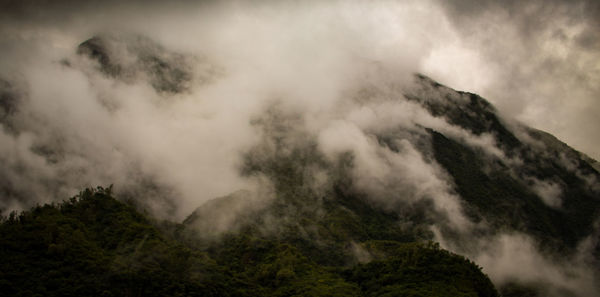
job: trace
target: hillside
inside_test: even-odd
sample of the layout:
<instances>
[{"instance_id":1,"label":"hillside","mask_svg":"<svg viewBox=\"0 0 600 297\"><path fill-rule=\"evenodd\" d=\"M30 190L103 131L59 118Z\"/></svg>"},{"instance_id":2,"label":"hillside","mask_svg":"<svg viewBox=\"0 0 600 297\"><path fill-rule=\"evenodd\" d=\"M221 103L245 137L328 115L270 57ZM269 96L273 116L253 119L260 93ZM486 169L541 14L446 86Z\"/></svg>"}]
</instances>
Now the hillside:
<instances>
[{"instance_id":1,"label":"hillside","mask_svg":"<svg viewBox=\"0 0 600 297\"><path fill-rule=\"evenodd\" d=\"M385 296L497 296L493 285L474 263L431 244L376 240L365 241L363 248L377 257L365 264L325 265L313 259L300 243L291 238L266 238L249 233L227 236L203 249L198 244L186 246L163 233L147 218L132 207L112 198L110 188L86 189L79 195L60 204L39 206L29 211L5 218L0 226L0 254L2 258L0 282L3 293L15 296ZM343 254L342 250L331 250L332 255Z\"/></svg>"}]
</instances>

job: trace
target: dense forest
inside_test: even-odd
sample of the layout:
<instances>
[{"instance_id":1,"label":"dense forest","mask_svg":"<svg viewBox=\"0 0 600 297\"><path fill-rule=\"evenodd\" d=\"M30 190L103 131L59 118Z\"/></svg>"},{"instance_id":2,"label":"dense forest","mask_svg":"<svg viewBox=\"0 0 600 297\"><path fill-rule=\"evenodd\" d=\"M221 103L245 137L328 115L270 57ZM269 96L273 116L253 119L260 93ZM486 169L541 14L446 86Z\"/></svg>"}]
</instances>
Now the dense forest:
<instances>
[{"instance_id":1,"label":"dense forest","mask_svg":"<svg viewBox=\"0 0 600 297\"><path fill-rule=\"evenodd\" d=\"M476 264L463 257L449 252L430 242L404 242L400 240L383 240L382 236L367 234L360 246L375 258L359 262L329 261L312 256L313 247L292 237L264 237L250 231L223 235L219 241L201 242L182 239L185 225L153 220L137 210L135 206L115 199L110 188L85 189L78 195L61 203L41 206L3 218L0 228L0 290L7 296L497 296L496 288ZM345 258L344 249L331 249L329 257L341 259Z\"/></svg>"}]
</instances>

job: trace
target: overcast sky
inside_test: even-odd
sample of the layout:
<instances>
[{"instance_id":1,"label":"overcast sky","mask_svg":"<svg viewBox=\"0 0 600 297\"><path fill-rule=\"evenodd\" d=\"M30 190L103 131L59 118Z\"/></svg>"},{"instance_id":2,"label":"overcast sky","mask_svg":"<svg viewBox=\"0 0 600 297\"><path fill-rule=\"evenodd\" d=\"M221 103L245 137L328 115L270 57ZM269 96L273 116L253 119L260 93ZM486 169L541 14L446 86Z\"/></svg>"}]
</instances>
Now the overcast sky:
<instances>
[{"instance_id":1,"label":"overcast sky","mask_svg":"<svg viewBox=\"0 0 600 297\"><path fill-rule=\"evenodd\" d=\"M598 131L600 124L600 2L593 0L545 0L523 1L463 0L433 1L365 1L362 6L380 7L389 13L370 23L368 29L361 33L377 36L377 42L398 47L411 47L415 54L416 69L453 88L479 93L493 103L504 113L534 127L550 132L573 147L595 158L600 159L600 139ZM163 4L158 1L59 1L21 0L17 1L5 1L1 3L0 55L4 61L0 63L3 75L17 75L11 70L17 63L28 63L28 53L39 47L74 49L78 43L98 32L123 30L150 31L164 40L175 40L183 26L193 27L194 22L209 17L201 12L219 7L220 11L234 8L255 7L268 10L270 6L285 7L287 14L321 2L271 1L227 1L223 5L211 0L199 5L193 1L173 1ZM293 24L295 30L305 30L304 35L309 37L316 24ZM362 47L366 57L378 56L369 54L370 47ZM353 12L352 17L361 18L360 13ZM185 48L185 41L174 42ZM190 38L190 33L186 32L181 38Z\"/></svg>"}]
</instances>

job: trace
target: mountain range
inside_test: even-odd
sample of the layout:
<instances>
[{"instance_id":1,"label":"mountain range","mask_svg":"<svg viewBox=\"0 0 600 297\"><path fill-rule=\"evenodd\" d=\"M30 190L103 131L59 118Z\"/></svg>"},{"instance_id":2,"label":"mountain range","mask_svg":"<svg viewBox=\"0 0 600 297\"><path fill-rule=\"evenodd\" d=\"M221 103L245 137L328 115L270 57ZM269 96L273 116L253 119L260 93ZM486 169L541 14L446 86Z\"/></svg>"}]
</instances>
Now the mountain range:
<instances>
[{"instance_id":1,"label":"mountain range","mask_svg":"<svg viewBox=\"0 0 600 297\"><path fill-rule=\"evenodd\" d=\"M418 73L408 82L387 78L385 84L369 78L349 88L324 125L305 110L290 108L284 101L272 100L246 124L256 133L256 140L239 152L238 175L252 183L248 189L230 188L230 194L206 201L179 220L164 214L183 210L175 203L177 193L149 173L128 182L100 178L116 185L88 188L66 201L63 189L84 185L73 178L97 167L84 165L72 173L73 154L85 160L87 147L71 146L68 135L50 134L31 144L29 161L7 163L0 172L0 194L5 212L0 230L0 292L9 296L594 296L599 293L599 244L600 184L599 163L547 133L502 116L490 102L476 94L454 90ZM178 100L199 86L208 86L228 73L202 57L175 52L146 37L136 35L110 36L99 35L79 43L74 56L60 61L61 67L82 72L91 85L110 82L125 86L143 85L159 99L151 104L162 106ZM29 123L26 86L0 79L0 121L5 135L44 134L39 125ZM38 169L29 162L33 159L66 171L43 180L27 172ZM124 103L100 93L97 104L109 114L118 114ZM11 213L10 201L32 208ZM33 199L36 194L53 199Z\"/></svg>"}]
</instances>

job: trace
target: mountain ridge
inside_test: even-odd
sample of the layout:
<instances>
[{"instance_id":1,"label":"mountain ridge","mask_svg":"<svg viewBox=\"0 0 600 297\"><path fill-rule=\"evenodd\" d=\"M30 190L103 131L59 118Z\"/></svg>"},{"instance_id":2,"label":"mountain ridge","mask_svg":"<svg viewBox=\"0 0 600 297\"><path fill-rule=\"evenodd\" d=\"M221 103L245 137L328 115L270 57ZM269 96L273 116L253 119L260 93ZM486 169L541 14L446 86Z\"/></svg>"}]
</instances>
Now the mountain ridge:
<instances>
[{"instance_id":1,"label":"mountain ridge","mask_svg":"<svg viewBox=\"0 0 600 297\"><path fill-rule=\"evenodd\" d=\"M71 148L65 141L52 139L54 134L69 139L59 131L31 130L34 125L22 125L21 105L27 102L26 92L16 94L9 83L1 84L2 125L17 135L51 135L33 142L30 159L64 170L61 179L77 174L76 182L85 181L92 164L109 173L103 179L117 178L119 192L113 193L111 188L88 189L62 204L40 206L3 220L0 230L6 234L1 253L15 261L6 264L0 283L17 294L98 295L140 295L322 296L499 296L563 295L590 296L599 291L597 266L599 257L598 222L600 211L600 175L596 162L547 133L505 119L489 101L475 94L454 90L418 73L410 83L381 75L343 91L323 114L314 115L282 99L268 99L253 111L247 124L255 139L236 151L236 174L253 187L217 196L190 212L182 221L163 220L156 212L178 210L178 193L163 175L128 159L125 175L109 160L91 158L92 146L108 146L110 153L100 156L121 158L134 149L119 145L128 137L117 138L119 143L88 142ZM75 56L60 65L69 71L82 73L80 79L127 90L126 94L141 89L144 95L132 107L144 106L157 115L161 108L175 114L177 103L187 109L195 100L190 85L201 89L223 77L210 75L219 68L206 60L172 51L143 36L96 36L79 44ZM125 116L127 99L102 93L91 100L111 122ZM1 186L6 197L41 199L16 186L16 178ZM0 173L3 177L25 172L28 181L36 178L28 170L34 165L16 162ZM57 285L58 280L83 281L71 277L84 267L98 273L84 275L83 285L70 288ZM47 179L48 193L57 193L66 181ZM34 280L18 272L30 270L46 283L30 288ZM96 160L78 167L70 167L69 152L80 160ZM29 259L47 260L47 275ZM211 112L202 111L192 117L212 118ZM62 260L52 257L58 252L69 256ZM518 267L529 262L535 271ZM193 195L205 190L195 184ZM155 137L143 145L157 145ZM179 121L170 129L182 127ZM155 121L141 121L150 126Z\"/></svg>"}]
</instances>

